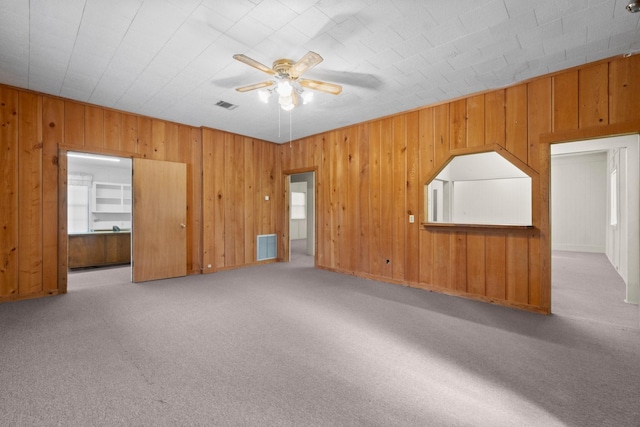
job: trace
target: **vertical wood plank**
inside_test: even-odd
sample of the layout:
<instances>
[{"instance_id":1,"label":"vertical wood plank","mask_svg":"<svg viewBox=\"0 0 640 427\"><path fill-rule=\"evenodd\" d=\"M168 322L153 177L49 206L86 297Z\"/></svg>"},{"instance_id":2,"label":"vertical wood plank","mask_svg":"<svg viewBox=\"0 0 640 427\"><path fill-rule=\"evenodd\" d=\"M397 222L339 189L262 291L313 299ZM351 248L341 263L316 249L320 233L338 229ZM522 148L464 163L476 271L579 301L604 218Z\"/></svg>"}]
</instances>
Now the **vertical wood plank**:
<instances>
[{"instance_id":1,"label":"vertical wood plank","mask_svg":"<svg viewBox=\"0 0 640 427\"><path fill-rule=\"evenodd\" d=\"M465 232L455 232L451 234L451 252L451 266L450 281L452 289L462 292L467 292L467 236Z\"/></svg>"},{"instance_id":2,"label":"vertical wood plank","mask_svg":"<svg viewBox=\"0 0 640 427\"><path fill-rule=\"evenodd\" d=\"M347 134L347 139L348 143L346 160L347 164L347 189L345 211L345 230L343 244L344 253L342 257L347 259L347 271L354 272L358 271L358 265L359 259L358 252L361 247L359 236L359 229L358 225L359 213L359 201L358 197L359 181L359 155L358 126L351 126Z\"/></svg>"},{"instance_id":3,"label":"vertical wood plank","mask_svg":"<svg viewBox=\"0 0 640 427\"><path fill-rule=\"evenodd\" d=\"M418 190L419 194L419 222L424 224L427 220L426 209L427 197L425 197L428 181L427 176L431 175L434 168L435 151L434 112L433 108L420 110L419 125L419 154L420 158L419 163L420 187ZM419 229L420 248L419 263L419 282L425 284L432 284L433 258L433 234L427 230Z\"/></svg>"},{"instance_id":4,"label":"vertical wood plank","mask_svg":"<svg viewBox=\"0 0 640 427\"><path fill-rule=\"evenodd\" d=\"M393 278L397 280L404 280L405 276L407 235L406 224L407 219L406 194L407 190L406 157L407 148L406 143L406 128L405 115L398 115L393 118L391 124L392 140L392 180L393 186L391 194L391 198L387 199L392 201L391 208L392 221L391 254L391 273Z\"/></svg>"},{"instance_id":5,"label":"vertical wood plank","mask_svg":"<svg viewBox=\"0 0 640 427\"><path fill-rule=\"evenodd\" d=\"M214 174L215 170L214 163L213 131L204 128L202 131L202 254L203 272L208 273L213 271L215 255L214 243L215 243L214 227L215 221L215 204L214 199L217 199L214 182Z\"/></svg>"},{"instance_id":6,"label":"vertical wood plank","mask_svg":"<svg viewBox=\"0 0 640 427\"><path fill-rule=\"evenodd\" d=\"M227 236L226 217L227 210L226 205L228 202L227 189L225 179L227 172L227 161L225 153L226 145L226 134L219 131L214 131L212 136L213 164L213 172L212 176L213 180L213 195L215 203L214 210L214 228L213 232L214 246L214 269L220 269L228 265L226 247Z\"/></svg>"},{"instance_id":7,"label":"vertical wood plank","mask_svg":"<svg viewBox=\"0 0 640 427\"><path fill-rule=\"evenodd\" d=\"M203 271L202 254L202 211L203 196L202 185L202 179L203 175L202 168L202 133L201 129L189 127L190 141L191 146L189 152L188 171L189 175L188 182L189 193L188 220L191 228L189 234L191 237L190 241L191 251L190 258L191 262L189 274L197 274Z\"/></svg>"},{"instance_id":8,"label":"vertical wood plank","mask_svg":"<svg viewBox=\"0 0 640 427\"><path fill-rule=\"evenodd\" d=\"M421 192L420 171L420 114L418 111L407 114L406 119L406 211L405 221L408 215L414 215L414 223L406 223L407 231L406 237L405 268L405 275L404 280L413 283L419 283L420 255L420 196Z\"/></svg>"},{"instance_id":9,"label":"vertical wood plank","mask_svg":"<svg viewBox=\"0 0 640 427\"><path fill-rule=\"evenodd\" d=\"M370 245L371 247L371 215L370 192L371 185L370 170L370 154L369 143L370 137L369 133L370 127L368 124L358 125L358 168L359 172L358 181L358 201L359 205L358 216L358 226L359 232L358 239L359 243L358 254L358 271L368 274L371 272L370 266L371 260Z\"/></svg>"},{"instance_id":10,"label":"vertical wood plank","mask_svg":"<svg viewBox=\"0 0 640 427\"><path fill-rule=\"evenodd\" d=\"M138 121L136 116L129 114L121 114L121 125L120 146L123 153L131 154L138 153Z\"/></svg>"},{"instance_id":11,"label":"vertical wood plank","mask_svg":"<svg viewBox=\"0 0 640 427\"><path fill-rule=\"evenodd\" d=\"M85 131L84 138L85 136L84 145L85 147L95 151L100 151L104 146L104 111L102 108L93 106L84 106L85 113L84 118L85 121L84 126Z\"/></svg>"},{"instance_id":12,"label":"vertical wood plank","mask_svg":"<svg viewBox=\"0 0 640 427\"><path fill-rule=\"evenodd\" d=\"M104 148L110 151L123 151L121 142L122 132L122 114L116 111L110 110L104 110Z\"/></svg>"},{"instance_id":13,"label":"vertical wood plank","mask_svg":"<svg viewBox=\"0 0 640 427\"><path fill-rule=\"evenodd\" d=\"M450 157L450 145L449 114L449 104L445 104L434 107L433 112L434 152L435 154L434 165L436 169L440 168Z\"/></svg>"},{"instance_id":14,"label":"vertical wood plank","mask_svg":"<svg viewBox=\"0 0 640 427\"><path fill-rule=\"evenodd\" d=\"M507 290L506 299L514 302L527 304L529 291L528 286L528 281L529 277L528 268L529 255L528 248L528 240L527 236L513 235L506 236L506 264Z\"/></svg>"},{"instance_id":15,"label":"vertical wood plank","mask_svg":"<svg viewBox=\"0 0 640 427\"><path fill-rule=\"evenodd\" d=\"M506 122L505 127L506 147L508 151L527 164L528 160L528 115L527 84L523 84L516 86L505 89L505 108Z\"/></svg>"},{"instance_id":16,"label":"vertical wood plank","mask_svg":"<svg viewBox=\"0 0 640 427\"><path fill-rule=\"evenodd\" d=\"M393 203L389 203L389 200L395 200L393 192L393 133L392 129L393 123L391 118L381 120L381 130L380 147L381 151L380 160L380 193L382 202L380 208L380 255L382 258L382 276L389 278L392 277L393 269L392 262L402 262L405 260L393 260L393 230L394 226L393 215Z\"/></svg>"},{"instance_id":17,"label":"vertical wood plank","mask_svg":"<svg viewBox=\"0 0 640 427\"><path fill-rule=\"evenodd\" d=\"M502 235L487 235L485 239L485 254L486 264L485 268L486 280L486 296L502 300L506 299L506 238Z\"/></svg>"},{"instance_id":18,"label":"vertical wood plank","mask_svg":"<svg viewBox=\"0 0 640 427\"><path fill-rule=\"evenodd\" d=\"M341 228L342 224L340 221L341 217L340 194L343 185L342 176L340 142L339 136L334 131L329 133L328 138L329 160L330 204L328 214L330 216L329 239L329 256L328 260L331 269L339 268L339 257Z\"/></svg>"},{"instance_id":19,"label":"vertical wood plank","mask_svg":"<svg viewBox=\"0 0 640 427\"><path fill-rule=\"evenodd\" d=\"M137 117L138 143L138 152L142 158L153 158L152 137L152 126L151 119L144 117Z\"/></svg>"},{"instance_id":20,"label":"vertical wood plank","mask_svg":"<svg viewBox=\"0 0 640 427\"><path fill-rule=\"evenodd\" d=\"M438 287L445 288L451 288L451 234L448 232L434 232L434 260L432 284Z\"/></svg>"},{"instance_id":21,"label":"vertical wood plank","mask_svg":"<svg viewBox=\"0 0 640 427\"><path fill-rule=\"evenodd\" d=\"M498 144L506 148L506 114L505 91L504 89L487 93L484 98L485 102L485 131L484 140L485 144L490 145Z\"/></svg>"},{"instance_id":22,"label":"vertical wood plank","mask_svg":"<svg viewBox=\"0 0 640 427\"><path fill-rule=\"evenodd\" d=\"M486 266L485 251L485 237L483 234L475 233L468 233L467 236L466 246L467 252L466 256L467 288L467 292L477 295L485 295L486 291L485 284L485 270Z\"/></svg>"},{"instance_id":23,"label":"vertical wood plank","mask_svg":"<svg viewBox=\"0 0 640 427\"><path fill-rule=\"evenodd\" d=\"M0 85L0 173L1 177L0 186L0 232L0 298L15 296L18 292L18 237L19 217L20 213L18 197L19 189L19 145L18 141L19 123L20 118L18 114L19 98L19 92L15 90Z\"/></svg>"},{"instance_id":24,"label":"vertical wood plank","mask_svg":"<svg viewBox=\"0 0 640 427\"><path fill-rule=\"evenodd\" d=\"M539 138L542 133L547 133L551 131L551 78L543 78L535 81L528 84L528 94L527 98L528 102L528 157L527 164L535 170L539 170Z\"/></svg>"},{"instance_id":25,"label":"vertical wood plank","mask_svg":"<svg viewBox=\"0 0 640 427\"><path fill-rule=\"evenodd\" d=\"M605 125L609 123L608 111L609 107L608 102L609 98L608 83L608 63L603 63L585 68L579 70L579 126L582 128L600 125Z\"/></svg>"},{"instance_id":26,"label":"vertical wood plank","mask_svg":"<svg viewBox=\"0 0 640 427\"><path fill-rule=\"evenodd\" d=\"M65 144L71 146L79 148L84 146L85 137L84 133L85 113L84 105L71 101L65 101L64 132L65 137L64 140Z\"/></svg>"},{"instance_id":27,"label":"vertical wood plank","mask_svg":"<svg viewBox=\"0 0 640 427\"><path fill-rule=\"evenodd\" d=\"M20 213L19 230L19 295L24 296L43 292L42 279L43 250L42 245L43 240L42 227L43 222L42 211L43 204L42 193L42 109L42 97L37 95L25 92L20 92L19 99L19 129L18 133L19 155L19 180L18 184L19 196L18 204Z\"/></svg>"},{"instance_id":28,"label":"vertical wood plank","mask_svg":"<svg viewBox=\"0 0 640 427\"><path fill-rule=\"evenodd\" d=\"M167 160L166 153L166 128L170 124L157 119L151 119L151 149L149 153L151 159L158 160Z\"/></svg>"},{"instance_id":29,"label":"vertical wood plank","mask_svg":"<svg viewBox=\"0 0 640 427\"><path fill-rule=\"evenodd\" d=\"M58 188L59 184L58 179L58 146L62 143L64 136L64 104L62 100L44 96L43 101L43 192L43 291L50 293L58 289Z\"/></svg>"},{"instance_id":30,"label":"vertical wood plank","mask_svg":"<svg viewBox=\"0 0 640 427\"><path fill-rule=\"evenodd\" d=\"M382 198L380 190L381 180L381 151L380 142L381 136L380 121L371 122L370 140L369 149L370 147L369 156L371 173L370 178L371 184L370 188L371 224L370 244L371 248L371 256L370 260L371 274L375 276L380 276L382 272L382 260L384 256L382 249L382 244L380 239Z\"/></svg>"},{"instance_id":31,"label":"vertical wood plank","mask_svg":"<svg viewBox=\"0 0 640 427\"><path fill-rule=\"evenodd\" d=\"M485 95L481 94L467 98L466 107L467 126L466 145L468 147L477 147L485 144Z\"/></svg>"},{"instance_id":32,"label":"vertical wood plank","mask_svg":"<svg viewBox=\"0 0 640 427\"><path fill-rule=\"evenodd\" d=\"M188 140L182 140L180 137L180 126L174 123L168 122L164 124L164 147L165 151L164 156L164 160L175 162L184 162L185 158L184 154L186 153L183 151L189 147Z\"/></svg>"},{"instance_id":33,"label":"vertical wood plank","mask_svg":"<svg viewBox=\"0 0 640 427\"><path fill-rule=\"evenodd\" d=\"M451 150L465 148L467 144L467 133L466 135L467 127L466 105L467 99L459 99L461 100L454 101L449 104L450 108L450 144Z\"/></svg>"},{"instance_id":34,"label":"vertical wood plank","mask_svg":"<svg viewBox=\"0 0 640 427\"><path fill-rule=\"evenodd\" d=\"M255 219L256 219L255 206L255 188L257 172L255 168L257 164L254 162L256 141L251 138L244 138L244 217L245 224L244 231L244 263L249 264L255 262L257 258Z\"/></svg>"},{"instance_id":35,"label":"vertical wood plank","mask_svg":"<svg viewBox=\"0 0 640 427\"><path fill-rule=\"evenodd\" d=\"M637 119L640 108L640 75L640 55L633 55L627 58L619 58L612 61L609 65L609 85L610 99L609 110L610 114L609 121L611 124L620 123Z\"/></svg>"},{"instance_id":36,"label":"vertical wood plank","mask_svg":"<svg viewBox=\"0 0 640 427\"><path fill-rule=\"evenodd\" d=\"M554 76L552 80L553 86L552 103L553 101L553 131L560 131L574 129L578 129L578 71L571 71Z\"/></svg>"}]
</instances>

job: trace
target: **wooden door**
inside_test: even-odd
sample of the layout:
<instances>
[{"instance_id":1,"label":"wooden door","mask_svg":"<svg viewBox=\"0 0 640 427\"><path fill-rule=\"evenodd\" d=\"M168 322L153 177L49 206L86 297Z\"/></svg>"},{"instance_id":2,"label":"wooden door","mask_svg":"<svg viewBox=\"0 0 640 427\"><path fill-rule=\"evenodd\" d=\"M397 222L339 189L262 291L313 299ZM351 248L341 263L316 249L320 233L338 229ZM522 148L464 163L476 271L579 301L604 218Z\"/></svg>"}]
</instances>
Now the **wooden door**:
<instances>
[{"instance_id":1,"label":"wooden door","mask_svg":"<svg viewBox=\"0 0 640 427\"><path fill-rule=\"evenodd\" d=\"M133 255L132 278L133 282L140 282L175 277L185 276L187 265L186 219L187 215L186 198L186 164L144 159L133 159L133 213L132 236Z\"/></svg>"}]
</instances>

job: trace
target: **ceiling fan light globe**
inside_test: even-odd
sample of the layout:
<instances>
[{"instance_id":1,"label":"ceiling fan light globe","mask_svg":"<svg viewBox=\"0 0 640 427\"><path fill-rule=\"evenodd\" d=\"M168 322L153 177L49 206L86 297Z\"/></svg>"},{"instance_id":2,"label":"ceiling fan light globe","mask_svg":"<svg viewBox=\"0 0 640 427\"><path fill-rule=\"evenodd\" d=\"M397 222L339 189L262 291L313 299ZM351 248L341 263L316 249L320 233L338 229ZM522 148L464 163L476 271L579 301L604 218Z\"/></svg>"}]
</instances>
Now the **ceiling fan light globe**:
<instances>
[{"instance_id":1,"label":"ceiling fan light globe","mask_svg":"<svg viewBox=\"0 0 640 427\"><path fill-rule=\"evenodd\" d=\"M291 95L283 96L282 94L279 98L279 104L283 106L288 105L293 105L293 99Z\"/></svg>"},{"instance_id":2,"label":"ceiling fan light globe","mask_svg":"<svg viewBox=\"0 0 640 427\"><path fill-rule=\"evenodd\" d=\"M271 92L268 90L261 90L257 92L260 100L265 103L268 103Z\"/></svg>"},{"instance_id":3,"label":"ceiling fan light globe","mask_svg":"<svg viewBox=\"0 0 640 427\"><path fill-rule=\"evenodd\" d=\"M281 105L281 108L285 111L291 111L295 106L292 102L291 104Z\"/></svg>"},{"instance_id":4,"label":"ceiling fan light globe","mask_svg":"<svg viewBox=\"0 0 640 427\"><path fill-rule=\"evenodd\" d=\"M307 104L311 102L313 100L313 96L314 96L313 92L306 91L304 92L303 92L301 96L303 99L303 104Z\"/></svg>"},{"instance_id":5,"label":"ceiling fan light globe","mask_svg":"<svg viewBox=\"0 0 640 427\"><path fill-rule=\"evenodd\" d=\"M276 90L280 96L290 96L293 89L293 88L288 80L284 80L284 81L279 82Z\"/></svg>"}]
</instances>

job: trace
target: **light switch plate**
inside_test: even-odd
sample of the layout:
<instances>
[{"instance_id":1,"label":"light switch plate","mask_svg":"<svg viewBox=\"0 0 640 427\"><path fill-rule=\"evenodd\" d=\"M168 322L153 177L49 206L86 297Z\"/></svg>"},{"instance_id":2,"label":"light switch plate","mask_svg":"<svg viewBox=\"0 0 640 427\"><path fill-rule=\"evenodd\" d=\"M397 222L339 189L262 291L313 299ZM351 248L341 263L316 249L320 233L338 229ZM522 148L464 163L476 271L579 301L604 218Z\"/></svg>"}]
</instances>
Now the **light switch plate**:
<instances>
[{"instance_id":1,"label":"light switch plate","mask_svg":"<svg viewBox=\"0 0 640 427\"><path fill-rule=\"evenodd\" d=\"M413 223L415 222L415 218L414 215L409 215L409 223Z\"/></svg>"}]
</instances>

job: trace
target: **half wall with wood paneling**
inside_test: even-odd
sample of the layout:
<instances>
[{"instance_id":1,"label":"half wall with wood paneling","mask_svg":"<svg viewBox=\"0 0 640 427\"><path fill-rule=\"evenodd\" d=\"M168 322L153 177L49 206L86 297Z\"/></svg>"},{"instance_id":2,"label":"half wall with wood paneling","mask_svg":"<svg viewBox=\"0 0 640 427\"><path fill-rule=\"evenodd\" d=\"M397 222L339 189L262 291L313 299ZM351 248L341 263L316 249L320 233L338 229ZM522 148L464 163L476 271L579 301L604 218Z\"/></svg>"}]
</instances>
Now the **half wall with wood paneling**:
<instances>
[{"instance_id":1,"label":"half wall with wood paneling","mask_svg":"<svg viewBox=\"0 0 640 427\"><path fill-rule=\"evenodd\" d=\"M574 139L624 131L639 131L640 91L640 54L627 58L617 58L542 77L507 88L476 95L320 134L279 146L282 171L313 168L317 171L317 267L545 313L550 312L549 150L540 137L560 132ZM532 229L464 227L425 227L423 185L455 155L496 149L528 166L534 173L532 188ZM410 224L408 215L415 215L418 220ZM282 237L287 226L279 224Z\"/></svg>"}]
</instances>

